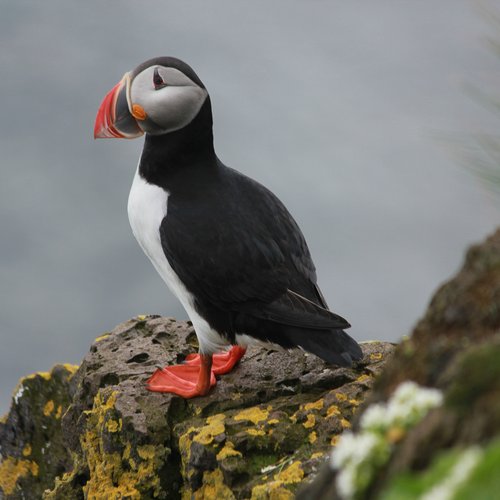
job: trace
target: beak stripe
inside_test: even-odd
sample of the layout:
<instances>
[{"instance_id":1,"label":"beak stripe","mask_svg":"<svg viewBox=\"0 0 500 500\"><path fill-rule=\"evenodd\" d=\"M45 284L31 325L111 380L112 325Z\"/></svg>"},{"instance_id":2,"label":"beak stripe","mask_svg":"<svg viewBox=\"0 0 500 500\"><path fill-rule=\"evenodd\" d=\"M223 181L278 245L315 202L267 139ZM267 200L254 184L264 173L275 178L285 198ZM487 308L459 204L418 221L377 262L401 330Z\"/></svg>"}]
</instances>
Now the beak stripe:
<instances>
[{"instance_id":1,"label":"beak stripe","mask_svg":"<svg viewBox=\"0 0 500 500\"><path fill-rule=\"evenodd\" d=\"M129 98L131 81L129 72L105 96L99 108L96 118L94 129L94 138L127 138L129 139L141 136L144 133L138 124L137 119L145 120L146 114L142 107L138 106L136 115L132 114L130 110L130 102Z\"/></svg>"},{"instance_id":2,"label":"beak stripe","mask_svg":"<svg viewBox=\"0 0 500 500\"><path fill-rule=\"evenodd\" d=\"M112 88L106 95L98 111L95 123L94 132L94 138L118 138L122 137L113 125L115 120L114 113L118 90L122 83L120 82Z\"/></svg>"}]
</instances>

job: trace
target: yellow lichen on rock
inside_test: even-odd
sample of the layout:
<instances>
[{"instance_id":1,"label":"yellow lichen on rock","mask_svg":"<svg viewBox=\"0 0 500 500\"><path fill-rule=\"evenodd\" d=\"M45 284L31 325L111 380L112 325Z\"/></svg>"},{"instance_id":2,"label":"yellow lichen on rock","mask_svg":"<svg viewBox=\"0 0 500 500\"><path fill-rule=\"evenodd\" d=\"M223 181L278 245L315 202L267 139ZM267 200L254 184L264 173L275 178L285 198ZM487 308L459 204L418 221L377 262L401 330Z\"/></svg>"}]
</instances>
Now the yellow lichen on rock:
<instances>
[{"instance_id":1,"label":"yellow lichen on rock","mask_svg":"<svg viewBox=\"0 0 500 500\"><path fill-rule=\"evenodd\" d=\"M217 469L209 472L204 472L203 477L203 484L199 489L195 491L192 497L195 500L234 500L235 496L227 485L224 483L222 471Z\"/></svg>"},{"instance_id":2,"label":"yellow lichen on rock","mask_svg":"<svg viewBox=\"0 0 500 500\"><path fill-rule=\"evenodd\" d=\"M27 457L27 456L31 455L32 451L32 448L30 444L29 443L23 448L22 452L23 456Z\"/></svg>"},{"instance_id":3,"label":"yellow lichen on rock","mask_svg":"<svg viewBox=\"0 0 500 500\"><path fill-rule=\"evenodd\" d=\"M304 410L308 411L313 410L320 410L323 408L324 404L324 398L322 398L314 402L307 403L303 406Z\"/></svg>"},{"instance_id":4,"label":"yellow lichen on rock","mask_svg":"<svg viewBox=\"0 0 500 500\"><path fill-rule=\"evenodd\" d=\"M313 410L317 410L318 412L324 408L324 398L320 398L319 400L303 404L300 405L298 410L294 414L289 417L292 423L295 424L299 421L302 421L305 416L306 420L302 424L304 428L309 429L316 425L316 417L322 418L321 413L311 413Z\"/></svg>"},{"instance_id":5,"label":"yellow lichen on rock","mask_svg":"<svg viewBox=\"0 0 500 500\"><path fill-rule=\"evenodd\" d=\"M92 410L87 412L86 432L79 438L89 470L89 479L83 487L84 495L89 498L105 498L105 494L111 499L118 495L127 496L134 499L140 498L140 494L133 485L119 484L118 480L123 478L120 453L106 453L102 444L102 432L105 431L107 414L114 408L117 394L113 392L107 397L99 391L95 397Z\"/></svg>"},{"instance_id":6,"label":"yellow lichen on rock","mask_svg":"<svg viewBox=\"0 0 500 500\"><path fill-rule=\"evenodd\" d=\"M255 424L262 421L267 419L269 416L269 412L272 408L270 406L266 409L263 409L258 406L248 408L240 412L234 416L234 420L237 421L243 420L250 421Z\"/></svg>"},{"instance_id":7,"label":"yellow lichen on rock","mask_svg":"<svg viewBox=\"0 0 500 500\"><path fill-rule=\"evenodd\" d=\"M345 402L347 400L347 396L344 394L340 392L337 392L335 395L336 399L340 402Z\"/></svg>"},{"instance_id":8,"label":"yellow lichen on rock","mask_svg":"<svg viewBox=\"0 0 500 500\"><path fill-rule=\"evenodd\" d=\"M55 416L56 419L60 419L62 415L62 405L58 405L57 410Z\"/></svg>"},{"instance_id":9,"label":"yellow lichen on rock","mask_svg":"<svg viewBox=\"0 0 500 500\"><path fill-rule=\"evenodd\" d=\"M86 432L80 438L81 447L88 466L90 478L83 487L84 497L97 499L120 498L139 499L144 497L144 492L149 491L157 495L160 491L160 480L157 474L161 451L158 446L146 445L137 447L137 454L141 460L137 461L131 458L132 446L129 442L123 444L122 452L106 453L103 441L103 433L116 433L122 429L122 418L115 418L115 405L118 391L103 394L100 390L94 399L93 409L87 412Z\"/></svg>"},{"instance_id":10,"label":"yellow lichen on rock","mask_svg":"<svg viewBox=\"0 0 500 500\"><path fill-rule=\"evenodd\" d=\"M49 400L44 406L43 411L44 416L49 417L50 415L54 410L55 405L53 400Z\"/></svg>"},{"instance_id":11,"label":"yellow lichen on rock","mask_svg":"<svg viewBox=\"0 0 500 500\"><path fill-rule=\"evenodd\" d=\"M219 452L216 457L217 461L221 461L228 457L237 456L241 457L242 453L239 451L234 449L234 444L231 442L227 441L224 446Z\"/></svg>"},{"instance_id":12,"label":"yellow lichen on rock","mask_svg":"<svg viewBox=\"0 0 500 500\"><path fill-rule=\"evenodd\" d=\"M351 424L347 419L343 418L340 420L341 426L345 429L349 429L351 428Z\"/></svg>"},{"instance_id":13,"label":"yellow lichen on rock","mask_svg":"<svg viewBox=\"0 0 500 500\"><path fill-rule=\"evenodd\" d=\"M225 431L225 424L224 426L225 414L217 414L206 419L206 425L201 428L193 438L193 441L197 442L203 445L207 445L211 443L215 437L221 434Z\"/></svg>"},{"instance_id":14,"label":"yellow lichen on rock","mask_svg":"<svg viewBox=\"0 0 500 500\"><path fill-rule=\"evenodd\" d=\"M151 445L145 445L137 447L137 451L139 456L142 460L148 461L153 460L156 454L155 446Z\"/></svg>"},{"instance_id":15,"label":"yellow lichen on rock","mask_svg":"<svg viewBox=\"0 0 500 500\"><path fill-rule=\"evenodd\" d=\"M293 493L285 487L289 485L300 483L304 477L304 472L299 461L295 461L285 469L277 473L272 481L253 487L251 494L251 500L286 500L293 499L294 497Z\"/></svg>"},{"instance_id":16,"label":"yellow lichen on rock","mask_svg":"<svg viewBox=\"0 0 500 500\"><path fill-rule=\"evenodd\" d=\"M330 418L333 416L337 416L341 414L340 409L335 405L331 405L328 409L326 414L326 418Z\"/></svg>"},{"instance_id":17,"label":"yellow lichen on rock","mask_svg":"<svg viewBox=\"0 0 500 500\"><path fill-rule=\"evenodd\" d=\"M312 428L316 424L316 420L314 414L308 414L307 416L307 420L302 424L306 429L308 428Z\"/></svg>"},{"instance_id":18,"label":"yellow lichen on rock","mask_svg":"<svg viewBox=\"0 0 500 500\"><path fill-rule=\"evenodd\" d=\"M183 476L186 477L186 467L189 462L191 453L192 437L192 433L196 431L195 427L191 427L184 433L180 436L178 441L181 458L181 471Z\"/></svg>"},{"instance_id":19,"label":"yellow lichen on rock","mask_svg":"<svg viewBox=\"0 0 500 500\"><path fill-rule=\"evenodd\" d=\"M251 435L252 436L263 436L267 433L264 430L260 429L259 429L250 428L246 430L247 434Z\"/></svg>"},{"instance_id":20,"label":"yellow lichen on rock","mask_svg":"<svg viewBox=\"0 0 500 500\"><path fill-rule=\"evenodd\" d=\"M102 335L96 338L95 338L94 342L99 342L111 336L110 335L109 333L108 333L106 333Z\"/></svg>"},{"instance_id":21,"label":"yellow lichen on rock","mask_svg":"<svg viewBox=\"0 0 500 500\"><path fill-rule=\"evenodd\" d=\"M309 443L314 444L317 440L317 435L315 431L313 431L309 434L308 439Z\"/></svg>"},{"instance_id":22,"label":"yellow lichen on rock","mask_svg":"<svg viewBox=\"0 0 500 500\"><path fill-rule=\"evenodd\" d=\"M111 419L106 422L106 428L108 432L114 433L120 431L122 428L122 419L119 419L118 421Z\"/></svg>"},{"instance_id":23,"label":"yellow lichen on rock","mask_svg":"<svg viewBox=\"0 0 500 500\"><path fill-rule=\"evenodd\" d=\"M0 493L7 495L11 495L14 491L19 480L29 474L33 476L38 476L38 465L35 461L21 460L11 457L6 457L0 464Z\"/></svg>"},{"instance_id":24,"label":"yellow lichen on rock","mask_svg":"<svg viewBox=\"0 0 500 500\"><path fill-rule=\"evenodd\" d=\"M291 484L296 483L300 483L304 476L304 472L299 461L295 461L289 466L275 475L275 480L280 481L286 484Z\"/></svg>"},{"instance_id":25,"label":"yellow lichen on rock","mask_svg":"<svg viewBox=\"0 0 500 500\"><path fill-rule=\"evenodd\" d=\"M127 442L125 448L123 452L123 457L125 460L129 460L130 459L131 451L131 443L129 442Z\"/></svg>"},{"instance_id":26,"label":"yellow lichen on rock","mask_svg":"<svg viewBox=\"0 0 500 500\"><path fill-rule=\"evenodd\" d=\"M79 366L77 365L72 364L68 363L64 363L62 366L72 375L79 369Z\"/></svg>"},{"instance_id":27,"label":"yellow lichen on rock","mask_svg":"<svg viewBox=\"0 0 500 500\"><path fill-rule=\"evenodd\" d=\"M274 482L269 483L255 486L252 490L251 500L291 500L296 497L291 491L279 485Z\"/></svg>"},{"instance_id":28,"label":"yellow lichen on rock","mask_svg":"<svg viewBox=\"0 0 500 500\"><path fill-rule=\"evenodd\" d=\"M86 413L94 417L97 417L97 425L101 428L105 421L105 418L109 411L113 409L115 405L117 396L118 395L117 391L112 391L109 395L99 391L94 398L94 402L92 410L87 411Z\"/></svg>"}]
</instances>

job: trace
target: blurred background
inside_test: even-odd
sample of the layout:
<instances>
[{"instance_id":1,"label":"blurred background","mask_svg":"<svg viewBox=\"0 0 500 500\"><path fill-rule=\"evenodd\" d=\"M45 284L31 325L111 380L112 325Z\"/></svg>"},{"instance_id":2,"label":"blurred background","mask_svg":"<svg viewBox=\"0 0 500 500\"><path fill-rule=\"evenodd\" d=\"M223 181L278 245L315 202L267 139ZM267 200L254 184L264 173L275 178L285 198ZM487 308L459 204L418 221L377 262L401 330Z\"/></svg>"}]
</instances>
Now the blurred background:
<instances>
[{"instance_id":1,"label":"blurred background","mask_svg":"<svg viewBox=\"0 0 500 500\"><path fill-rule=\"evenodd\" d=\"M485 7L466 0L353 2L276 0L247 2L230 0L147 1L120 0L73 2L54 0L48 3L22 0L2 3L0 22L0 169L0 413L7 410L11 393L19 377L61 362L80 363L94 338L134 315L151 313L187 317L142 253L130 232L126 211L128 193L143 141L93 141L94 116L105 93L128 71L146 59L159 55L175 55L193 66L210 91L214 113L216 149L222 161L265 184L279 196L302 227L318 270L319 282L331 308L352 322L351 334L359 340L379 339L396 341L411 330L437 286L458 269L467 246L487 236L499 222L499 204L479 179L460 165L473 163L475 138L496 132L499 120L470 89L498 88L500 64L486 38L496 30Z\"/></svg>"}]
</instances>

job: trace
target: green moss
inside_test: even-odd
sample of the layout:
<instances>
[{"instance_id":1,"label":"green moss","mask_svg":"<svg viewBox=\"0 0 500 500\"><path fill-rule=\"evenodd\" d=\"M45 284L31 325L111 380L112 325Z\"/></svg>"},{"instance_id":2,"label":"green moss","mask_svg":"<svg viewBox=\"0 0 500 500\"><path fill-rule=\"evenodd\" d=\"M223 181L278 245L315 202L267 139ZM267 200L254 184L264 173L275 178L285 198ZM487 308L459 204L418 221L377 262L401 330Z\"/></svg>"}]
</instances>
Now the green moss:
<instances>
[{"instance_id":1,"label":"green moss","mask_svg":"<svg viewBox=\"0 0 500 500\"><path fill-rule=\"evenodd\" d=\"M455 451L444 454L434 461L430 468L423 473L419 474L402 474L398 476L391 482L386 490L382 493L381 497L385 500L413 500L418 498L437 484L448 475L460 456L460 452Z\"/></svg>"},{"instance_id":2,"label":"green moss","mask_svg":"<svg viewBox=\"0 0 500 500\"><path fill-rule=\"evenodd\" d=\"M496 439L478 454L477 463L469 470L461 470L457 473L455 468L463 458L467 450L455 449L442 454L436 458L429 468L424 473L408 473L397 476L380 496L385 500L412 500L430 492L434 488L444 485L453 500L469 500L473 498L479 500L488 500L496 497L500 488L500 439ZM455 480L449 480L455 473Z\"/></svg>"},{"instance_id":3,"label":"green moss","mask_svg":"<svg viewBox=\"0 0 500 500\"><path fill-rule=\"evenodd\" d=\"M248 470L251 475L260 474L262 470L266 467L277 463L279 459L278 455L270 453L256 454L252 453L248 458Z\"/></svg>"},{"instance_id":4,"label":"green moss","mask_svg":"<svg viewBox=\"0 0 500 500\"><path fill-rule=\"evenodd\" d=\"M446 405L465 411L468 411L473 403L486 393L492 393L495 389L500 391L500 345L492 345L490 344L472 349L466 354L459 364L458 373L454 377L455 381L448 392L446 399Z\"/></svg>"},{"instance_id":5,"label":"green moss","mask_svg":"<svg viewBox=\"0 0 500 500\"><path fill-rule=\"evenodd\" d=\"M486 448L482 459L472 472L468 479L457 491L454 500L469 500L473 498L478 500L494 498L500 491L500 439L497 439Z\"/></svg>"}]
</instances>

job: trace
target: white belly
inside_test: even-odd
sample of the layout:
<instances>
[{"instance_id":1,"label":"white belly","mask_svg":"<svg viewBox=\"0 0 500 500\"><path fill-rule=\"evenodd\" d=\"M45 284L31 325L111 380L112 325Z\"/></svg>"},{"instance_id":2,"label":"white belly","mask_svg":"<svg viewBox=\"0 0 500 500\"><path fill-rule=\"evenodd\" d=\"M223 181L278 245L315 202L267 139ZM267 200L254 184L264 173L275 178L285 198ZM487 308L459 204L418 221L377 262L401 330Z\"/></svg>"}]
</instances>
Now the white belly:
<instances>
[{"instance_id":1,"label":"white belly","mask_svg":"<svg viewBox=\"0 0 500 500\"><path fill-rule=\"evenodd\" d=\"M212 353L222 348L228 343L195 311L193 295L186 288L168 262L162 247L159 230L161 223L167 212L168 192L157 186L147 183L139 174L138 169L135 174L128 201L128 215L133 234L141 247L153 264L155 268L170 289L181 302L194 326L200 345L200 351L206 353Z\"/></svg>"}]
</instances>

